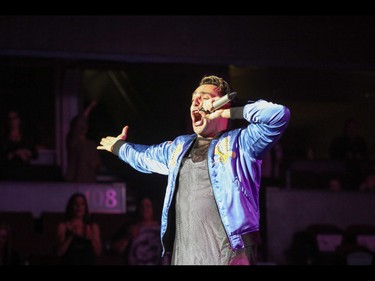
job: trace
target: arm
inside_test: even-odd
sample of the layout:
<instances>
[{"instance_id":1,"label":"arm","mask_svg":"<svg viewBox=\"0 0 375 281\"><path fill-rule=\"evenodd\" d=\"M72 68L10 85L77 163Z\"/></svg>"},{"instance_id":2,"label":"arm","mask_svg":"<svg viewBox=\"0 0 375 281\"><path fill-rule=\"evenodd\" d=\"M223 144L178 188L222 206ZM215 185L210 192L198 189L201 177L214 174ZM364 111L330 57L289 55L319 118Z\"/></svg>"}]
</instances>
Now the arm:
<instances>
[{"instance_id":1,"label":"arm","mask_svg":"<svg viewBox=\"0 0 375 281\"><path fill-rule=\"evenodd\" d=\"M111 248L115 253L119 254L123 254L129 245L132 238L133 238L138 235L139 231L138 226L136 225L131 225L130 227L126 229L123 233L119 233L112 239Z\"/></svg>"},{"instance_id":2,"label":"arm","mask_svg":"<svg viewBox=\"0 0 375 281\"><path fill-rule=\"evenodd\" d=\"M86 225L86 238L90 240L94 250L94 252L96 256L100 256L102 252L102 245L100 231L98 224L94 223L90 225Z\"/></svg>"},{"instance_id":3,"label":"arm","mask_svg":"<svg viewBox=\"0 0 375 281\"><path fill-rule=\"evenodd\" d=\"M100 144L102 145L97 147L97 149L102 150L106 150L119 156L120 159L128 164L138 171L145 173L157 173L166 175L168 172L168 155L171 142L165 142L158 145L150 145L152 146L136 144L125 142L127 136L128 126L125 126L123 129L121 134L116 137L107 136L106 138L102 138Z\"/></svg>"},{"instance_id":4,"label":"arm","mask_svg":"<svg viewBox=\"0 0 375 281\"><path fill-rule=\"evenodd\" d=\"M124 237L122 238L112 242L111 249L117 254L121 254L125 251L129 244L129 239L128 237Z\"/></svg>"},{"instance_id":5,"label":"arm","mask_svg":"<svg viewBox=\"0 0 375 281\"><path fill-rule=\"evenodd\" d=\"M259 100L255 102L245 105L243 109L243 118L247 120L249 124L245 130L241 133L241 141L244 148L246 150L256 159L261 159L270 148L279 140L289 123L290 117L290 110L285 106L262 100Z\"/></svg>"},{"instance_id":6,"label":"arm","mask_svg":"<svg viewBox=\"0 0 375 281\"><path fill-rule=\"evenodd\" d=\"M205 116L205 118L212 119L218 118L220 117L230 119L244 119L250 123L241 135L241 142L245 150L249 151L252 156L257 159L261 159L265 154L279 139L289 123L290 115L289 109L285 106L262 100L259 100L255 102L244 105L246 106L224 109L219 109L212 113Z\"/></svg>"},{"instance_id":7,"label":"arm","mask_svg":"<svg viewBox=\"0 0 375 281\"><path fill-rule=\"evenodd\" d=\"M72 241L73 237L73 232L69 231L65 223L59 223L57 231L57 255L60 257L64 255L69 247Z\"/></svg>"},{"instance_id":8,"label":"arm","mask_svg":"<svg viewBox=\"0 0 375 281\"><path fill-rule=\"evenodd\" d=\"M93 109L97 104L97 100L95 99L93 99L90 103L85 109L83 112L84 119L85 118L87 119Z\"/></svg>"},{"instance_id":9,"label":"arm","mask_svg":"<svg viewBox=\"0 0 375 281\"><path fill-rule=\"evenodd\" d=\"M90 102L90 103L83 111L78 113L70 122L69 132L68 133L66 141L67 141L68 148L74 146L78 138L79 138L83 136L83 138L86 134L88 123L87 124L88 120L90 114L92 110L96 105L98 100L94 99Z\"/></svg>"}]
</instances>

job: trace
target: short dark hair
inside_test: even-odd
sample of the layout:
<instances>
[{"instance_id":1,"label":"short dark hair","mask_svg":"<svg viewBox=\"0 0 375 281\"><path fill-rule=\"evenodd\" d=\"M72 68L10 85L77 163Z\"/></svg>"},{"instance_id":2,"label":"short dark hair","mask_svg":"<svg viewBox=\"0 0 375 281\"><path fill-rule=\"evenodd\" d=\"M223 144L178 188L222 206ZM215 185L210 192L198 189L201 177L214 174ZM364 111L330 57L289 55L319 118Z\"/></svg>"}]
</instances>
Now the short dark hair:
<instances>
[{"instance_id":1,"label":"short dark hair","mask_svg":"<svg viewBox=\"0 0 375 281\"><path fill-rule=\"evenodd\" d=\"M214 85L220 88L220 92L221 92L223 96L230 93L231 91L229 84L224 79L214 75L209 75L211 76L204 76L201 80L199 84L199 86L208 84L213 85Z\"/></svg>"}]
</instances>

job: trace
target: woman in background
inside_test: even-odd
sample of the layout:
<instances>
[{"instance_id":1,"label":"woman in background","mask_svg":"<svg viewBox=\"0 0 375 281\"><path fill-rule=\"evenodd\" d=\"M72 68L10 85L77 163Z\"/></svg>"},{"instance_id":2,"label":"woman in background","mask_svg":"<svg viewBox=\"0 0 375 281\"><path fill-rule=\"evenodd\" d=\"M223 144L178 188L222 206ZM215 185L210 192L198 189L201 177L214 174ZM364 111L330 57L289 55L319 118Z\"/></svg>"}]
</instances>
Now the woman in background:
<instances>
[{"instance_id":1,"label":"woman in background","mask_svg":"<svg viewBox=\"0 0 375 281\"><path fill-rule=\"evenodd\" d=\"M31 161L38 157L38 152L33 138L30 133L26 130L23 118L21 116L18 111L13 109L8 111L5 126L5 135L1 137L1 149L0 156L2 164L1 163L2 169L1 178L7 180L28 180L32 179L31 171L30 169Z\"/></svg>"},{"instance_id":2,"label":"woman in background","mask_svg":"<svg viewBox=\"0 0 375 281\"><path fill-rule=\"evenodd\" d=\"M21 263L20 258L18 254L13 247L12 238L12 230L10 226L4 223L0 223L0 265L20 265Z\"/></svg>"},{"instance_id":3,"label":"woman in background","mask_svg":"<svg viewBox=\"0 0 375 281\"><path fill-rule=\"evenodd\" d=\"M123 225L115 234L112 239L112 243L111 247L113 252L124 256L128 265L158 265L165 264L165 260L162 261L161 254L162 253L160 237L160 223L154 216L154 209L152 200L147 197L143 197L138 204L136 221L133 223Z\"/></svg>"},{"instance_id":4,"label":"woman in background","mask_svg":"<svg viewBox=\"0 0 375 281\"><path fill-rule=\"evenodd\" d=\"M61 261L63 265L94 265L97 257L101 255L102 250L102 246L100 234L100 229L98 224L91 222L89 212L87 200L83 193L75 193L70 198L67 204L65 212L65 221L59 223L57 231L58 249L58 256L61 257Z\"/></svg>"}]
</instances>

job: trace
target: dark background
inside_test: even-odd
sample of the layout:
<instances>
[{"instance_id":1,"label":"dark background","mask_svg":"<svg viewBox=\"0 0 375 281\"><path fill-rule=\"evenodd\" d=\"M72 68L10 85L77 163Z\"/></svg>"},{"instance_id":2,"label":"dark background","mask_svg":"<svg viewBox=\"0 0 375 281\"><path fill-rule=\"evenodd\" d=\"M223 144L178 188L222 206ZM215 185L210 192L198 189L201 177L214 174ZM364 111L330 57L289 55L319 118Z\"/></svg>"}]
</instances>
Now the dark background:
<instances>
[{"instance_id":1,"label":"dark background","mask_svg":"<svg viewBox=\"0 0 375 281\"><path fill-rule=\"evenodd\" d=\"M362 134L368 142L373 157L375 142L373 132L375 84L375 17L371 15L158 15L2 15L0 19L0 111L3 116L7 109L16 105L26 117L31 133L36 134L46 148L56 149L56 133L63 124L56 122L56 100L68 98L62 88L62 81L67 81L71 72L79 73L79 86L70 94L78 98L79 108L83 108L92 98L99 98L99 103L90 117L89 137L98 142L102 136L119 134L126 123L130 126L128 141L149 144L157 143L191 131L189 112L190 95L203 75L216 74L228 80L242 101L263 98L287 105L292 111L291 123L282 140L287 162L306 157L306 150L312 147L317 159L327 159L329 140L341 133L345 119L353 117L360 121ZM166 178L158 175L144 175L134 171L116 159L113 155L103 152L102 157L107 171L127 182L130 191L149 192L154 185L158 199L162 199Z\"/></svg>"}]
</instances>

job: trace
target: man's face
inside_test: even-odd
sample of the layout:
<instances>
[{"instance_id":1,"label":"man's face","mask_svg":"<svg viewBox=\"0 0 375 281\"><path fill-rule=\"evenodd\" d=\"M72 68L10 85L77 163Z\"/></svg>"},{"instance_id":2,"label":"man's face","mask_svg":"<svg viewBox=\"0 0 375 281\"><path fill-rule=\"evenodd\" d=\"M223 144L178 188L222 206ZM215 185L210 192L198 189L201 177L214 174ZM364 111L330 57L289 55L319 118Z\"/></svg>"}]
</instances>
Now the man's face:
<instances>
[{"instance_id":1,"label":"man's face","mask_svg":"<svg viewBox=\"0 0 375 281\"><path fill-rule=\"evenodd\" d=\"M227 128L227 119L221 118L221 117L211 120L202 117L202 112L198 110L203 107L203 105L207 103L210 104L222 96L220 90L221 89L214 85L201 85L193 92L191 105L190 110L192 122L192 126L194 131L198 136L202 137L211 138L215 136L219 132Z\"/></svg>"}]
</instances>

